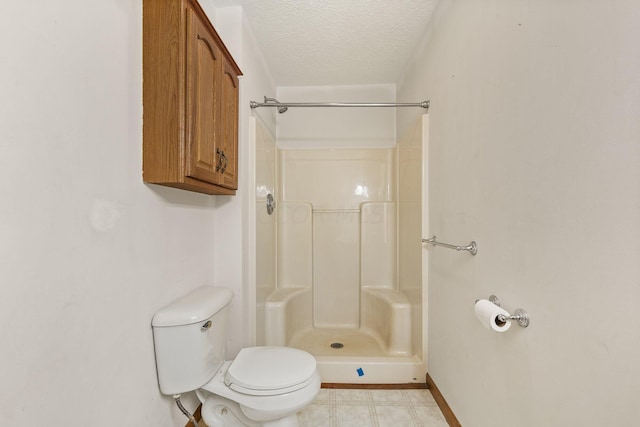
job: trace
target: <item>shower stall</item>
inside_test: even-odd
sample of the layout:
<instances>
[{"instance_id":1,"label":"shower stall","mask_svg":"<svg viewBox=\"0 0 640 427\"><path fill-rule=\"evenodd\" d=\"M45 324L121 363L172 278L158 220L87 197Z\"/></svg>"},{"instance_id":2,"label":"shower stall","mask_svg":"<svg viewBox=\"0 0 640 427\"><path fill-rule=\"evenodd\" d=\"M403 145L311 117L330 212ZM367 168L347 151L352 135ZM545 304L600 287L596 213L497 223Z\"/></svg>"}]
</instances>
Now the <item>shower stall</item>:
<instances>
[{"instance_id":1,"label":"shower stall","mask_svg":"<svg viewBox=\"0 0 640 427\"><path fill-rule=\"evenodd\" d=\"M425 115L419 117L413 129L392 144L361 144L352 148L297 147L285 143L283 149L258 116L252 119L256 145L257 217L257 345L284 345L306 350L316 357L323 383L395 384L424 382L426 374L423 299L421 227L423 219L422 204L423 149L427 119ZM270 197L275 198L275 209L267 209Z\"/></svg>"}]
</instances>

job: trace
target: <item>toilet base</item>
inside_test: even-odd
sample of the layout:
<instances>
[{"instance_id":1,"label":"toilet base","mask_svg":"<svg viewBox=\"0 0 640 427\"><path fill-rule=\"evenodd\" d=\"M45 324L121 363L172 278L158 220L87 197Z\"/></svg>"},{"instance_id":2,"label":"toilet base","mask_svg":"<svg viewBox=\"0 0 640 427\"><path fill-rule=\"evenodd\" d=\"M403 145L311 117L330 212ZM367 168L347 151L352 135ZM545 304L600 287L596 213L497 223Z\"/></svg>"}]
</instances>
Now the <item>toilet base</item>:
<instances>
[{"instance_id":1,"label":"toilet base","mask_svg":"<svg viewBox=\"0 0 640 427\"><path fill-rule=\"evenodd\" d=\"M201 412L202 418L209 427L299 427L298 419L296 414L291 415L272 421L259 422L249 419L242 411L239 404L230 400L216 395L210 394L202 405Z\"/></svg>"}]
</instances>

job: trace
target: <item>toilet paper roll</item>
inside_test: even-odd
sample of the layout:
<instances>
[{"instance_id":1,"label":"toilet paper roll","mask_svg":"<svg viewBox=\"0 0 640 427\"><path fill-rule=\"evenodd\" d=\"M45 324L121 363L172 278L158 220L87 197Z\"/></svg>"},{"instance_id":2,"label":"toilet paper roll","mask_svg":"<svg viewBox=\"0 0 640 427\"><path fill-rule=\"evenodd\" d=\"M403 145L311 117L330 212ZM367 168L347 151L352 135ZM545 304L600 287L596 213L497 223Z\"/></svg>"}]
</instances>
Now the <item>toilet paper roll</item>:
<instances>
[{"instance_id":1,"label":"toilet paper roll","mask_svg":"<svg viewBox=\"0 0 640 427\"><path fill-rule=\"evenodd\" d=\"M511 327L511 320L506 320L506 322L502 322L498 319L498 315L502 314L508 317L509 313L505 310L491 302L483 299L477 301L475 305L475 313L482 325L491 330L498 332L505 332Z\"/></svg>"}]
</instances>

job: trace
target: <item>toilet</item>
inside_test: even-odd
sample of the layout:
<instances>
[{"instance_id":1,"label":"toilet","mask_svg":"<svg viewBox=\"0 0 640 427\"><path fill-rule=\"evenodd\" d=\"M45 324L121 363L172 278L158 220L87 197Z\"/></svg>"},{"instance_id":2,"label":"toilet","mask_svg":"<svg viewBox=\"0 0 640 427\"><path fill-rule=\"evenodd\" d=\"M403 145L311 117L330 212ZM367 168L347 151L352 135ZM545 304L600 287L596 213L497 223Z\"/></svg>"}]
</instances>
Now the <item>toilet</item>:
<instances>
[{"instance_id":1,"label":"toilet","mask_svg":"<svg viewBox=\"0 0 640 427\"><path fill-rule=\"evenodd\" d=\"M293 348L272 346L262 347L251 347L242 349L234 360L225 360L225 349L228 306L234 295L230 289L218 287L204 286L179 299L158 311L152 321L157 372L160 390L163 394L174 396L194 391L202 403L201 414L208 427L262 426L267 427L298 427L297 412L313 401L320 389L321 380L317 371L315 358L307 352Z\"/></svg>"}]
</instances>

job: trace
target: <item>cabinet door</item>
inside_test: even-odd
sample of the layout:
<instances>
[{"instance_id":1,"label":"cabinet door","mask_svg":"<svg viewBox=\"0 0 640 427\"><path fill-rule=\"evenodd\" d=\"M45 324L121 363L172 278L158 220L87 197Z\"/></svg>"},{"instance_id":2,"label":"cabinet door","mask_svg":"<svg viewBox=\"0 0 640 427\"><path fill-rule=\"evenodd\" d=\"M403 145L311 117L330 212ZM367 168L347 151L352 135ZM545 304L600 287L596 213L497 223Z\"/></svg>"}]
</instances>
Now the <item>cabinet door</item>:
<instances>
[{"instance_id":1,"label":"cabinet door","mask_svg":"<svg viewBox=\"0 0 640 427\"><path fill-rule=\"evenodd\" d=\"M185 166L185 176L216 184L218 180L218 172L222 166L222 157L216 154L216 129L218 125L218 114L216 107L219 81L221 66L221 54L213 37L204 24L192 9L188 8L187 13L186 117Z\"/></svg>"},{"instance_id":2,"label":"cabinet door","mask_svg":"<svg viewBox=\"0 0 640 427\"><path fill-rule=\"evenodd\" d=\"M223 166L218 184L224 187L237 190L238 184L238 80L235 69L230 65L226 59L222 59L221 93L219 133L217 141L220 149L223 153Z\"/></svg>"}]
</instances>

